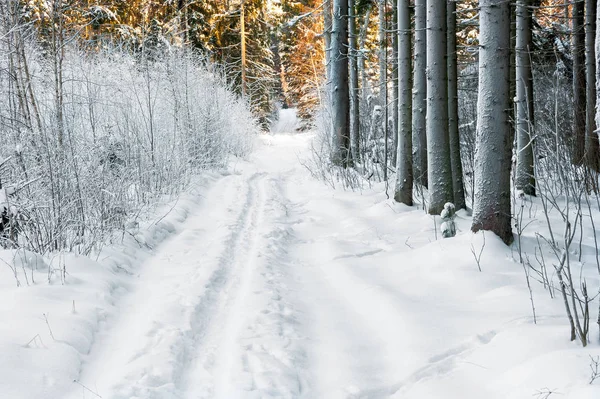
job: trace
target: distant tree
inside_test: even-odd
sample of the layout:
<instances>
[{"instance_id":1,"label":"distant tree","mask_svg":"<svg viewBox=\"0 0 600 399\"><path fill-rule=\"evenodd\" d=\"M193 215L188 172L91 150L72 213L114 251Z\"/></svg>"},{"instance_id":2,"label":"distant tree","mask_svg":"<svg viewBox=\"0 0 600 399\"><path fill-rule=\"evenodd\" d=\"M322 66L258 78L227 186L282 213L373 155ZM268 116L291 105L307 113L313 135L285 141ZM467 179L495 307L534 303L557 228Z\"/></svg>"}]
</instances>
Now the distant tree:
<instances>
[{"instance_id":1,"label":"distant tree","mask_svg":"<svg viewBox=\"0 0 600 399\"><path fill-rule=\"evenodd\" d=\"M279 73L279 79L282 83L285 100L291 106L297 107L299 116L309 125L317 110L323 104L321 97L325 79L326 67L324 58L325 54L325 46L324 41L320 39L323 29L322 15L316 11L321 3L317 0L305 0L301 2L285 0L282 4L282 15L277 22L279 26L275 35L280 37L279 52L280 50L282 68Z\"/></svg>"},{"instance_id":2,"label":"distant tree","mask_svg":"<svg viewBox=\"0 0 600 399\"><path fill-rule=\"evenodd\" d=\"M510 75L510 4L503 0L480 0L479 66L478 109L475 161L475 198L471 231L488 230L494 232L507 244L512 243L510 179L512 142L509 117Z\"/></svg>"}]
</instances>

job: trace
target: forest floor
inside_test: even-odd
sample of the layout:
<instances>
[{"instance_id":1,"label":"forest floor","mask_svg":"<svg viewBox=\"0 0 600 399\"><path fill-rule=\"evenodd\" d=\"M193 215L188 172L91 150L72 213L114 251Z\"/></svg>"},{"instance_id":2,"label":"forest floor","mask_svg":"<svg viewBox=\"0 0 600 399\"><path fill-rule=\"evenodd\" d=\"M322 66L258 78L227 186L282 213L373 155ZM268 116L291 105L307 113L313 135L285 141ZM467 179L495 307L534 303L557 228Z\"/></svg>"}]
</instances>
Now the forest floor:
<instances>
[{"instance_id":1,"label":"forest floor","mask_svg":"<svg viewBox=\"0 0 600 399\"><path fill-rule=\"evenodd\" d=\"M467 213L458 213L458 237L442 240L435 231L434 219L420 209L401 206L386 198L381 185L358 192L334 190L314 179L301 161L309 158L311 134L291 134L293 120L288 113L273 134L261 136L251 159L232 164L229 172L207 176L173 206L167 216L141 227L135 239L107 249L97 261L68 255L61 261L68 271L64 282L53 275L57 260L40 259L41 266L32 266L33 255L24 254L26 261L15 270L22 286L16 289L12 268L1 269L0 318L0 398L109 398L113 399L222 398L473 398L600 398L600 379L591 384L590 357L600 356L596 325L592 325L592 344L585 349L571 341L561 298L551 299L540 283L532 282L537 324L533 323L531 304L522 266L515 259L516 254L491 235L471 235ZM471 249L481 252L481 273ZM5 251L1 254L9 264L16 254Z\"/></svg>"}]
</instances>

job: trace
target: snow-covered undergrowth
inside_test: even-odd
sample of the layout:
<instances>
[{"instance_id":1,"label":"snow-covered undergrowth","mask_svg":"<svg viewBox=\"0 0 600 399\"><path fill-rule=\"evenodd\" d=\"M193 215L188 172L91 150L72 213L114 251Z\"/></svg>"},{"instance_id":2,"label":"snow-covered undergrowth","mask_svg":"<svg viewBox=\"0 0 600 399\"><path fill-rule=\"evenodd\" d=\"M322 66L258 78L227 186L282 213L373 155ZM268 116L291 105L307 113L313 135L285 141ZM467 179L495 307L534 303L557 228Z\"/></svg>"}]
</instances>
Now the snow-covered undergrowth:
<instances>
[{"instance_id":1,"label":"snow-covered undergrowth","mask_svg":"<svg viewBox=\"0 0 600 399\"><path fill-rule=\"evenodd\" d=\"M42 254L64 250L87 254L99 250L104 243L121 238L158 204L170 200L183 190L197 171L223 168L229 161L230 155L243 156L249 153L252 135L257 131L256 124L245 103L229 90L224 80L197 55L171 48L161 56L143 53L132 56L116 50L90 54L68 46L56 57L21 42L19 49L8 39L0 43L0 123L1 147L0 187L11 191L0 197L3 208L11 208L3 225L2 242L3 247L17 246Z\"/></svg>"},{"instance_id":2,"label":"snow-covered undergrowth","mask_svg":"<svg viewBox=\"0 0 600 399\"><path fill-rule=\"evenodd\" d=\"M99 333L114 320L120 309L118 305L139 283L140 266L154 253L154 249L174 234L180 232L189 214L202 205L202 195L222 174L206 172L202 178L193 178L186 191L176 200L156 208L152 219L140 220L139 226L124 236L121 243L106 246L92 257L63 252L42 256L23 249L0 251L0 317L5 321L0 326L0 350L3 354L0 394L3 398L63 398L66 392L76 390L80 397L94 397L89 389L82 386L79 381L85 358L97 340ZM22 282L20 287L15 286L15 278Z\"/></svg>"}]
</instances>

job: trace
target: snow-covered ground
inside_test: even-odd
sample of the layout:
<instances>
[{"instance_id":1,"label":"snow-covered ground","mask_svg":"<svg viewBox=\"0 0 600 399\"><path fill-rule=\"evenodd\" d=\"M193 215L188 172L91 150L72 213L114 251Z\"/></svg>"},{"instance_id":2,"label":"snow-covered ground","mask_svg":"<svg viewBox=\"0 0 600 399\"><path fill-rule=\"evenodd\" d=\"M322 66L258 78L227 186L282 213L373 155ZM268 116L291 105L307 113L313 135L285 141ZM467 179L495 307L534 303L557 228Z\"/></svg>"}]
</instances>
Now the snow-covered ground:
<instances>
[{"instance_id":1,"label":"snow-covered ground","mask_svg":"<svg viewBox=\"0 0 600 399\"><path fill-rule=\"evenodd\" d=\"M439 239L432 218L419 209L401 206L386 198L381 186L359 192L336 191L313 179L301 160L307 158L312 135L280 133L262 136L250 161L234 163L228 173L205 176L162 217L145 225L122 245L109 247L95 260L71 256L42 259L29 254L17 253L17 268L12 270L14 252L1 253L5 265L0 271L0 398L113 398L117 399L218 398L595 398L600 397L600 379L590 385L590 356L600 356L596 338L586 349L568 340L568 326L560 298L551 300L538 282L532 283L538 323L534 324L523 269L510 250L491 234L486 235L479 271L470 247L480 250L484 237L469 233L469 217L459 212L457 238ZM285 110L280 126L294 126L293 110ZM67 274L63 285L59 270L64 264ZM15 272L22 286L16 287Z\"/></svg>"}]
</instances>

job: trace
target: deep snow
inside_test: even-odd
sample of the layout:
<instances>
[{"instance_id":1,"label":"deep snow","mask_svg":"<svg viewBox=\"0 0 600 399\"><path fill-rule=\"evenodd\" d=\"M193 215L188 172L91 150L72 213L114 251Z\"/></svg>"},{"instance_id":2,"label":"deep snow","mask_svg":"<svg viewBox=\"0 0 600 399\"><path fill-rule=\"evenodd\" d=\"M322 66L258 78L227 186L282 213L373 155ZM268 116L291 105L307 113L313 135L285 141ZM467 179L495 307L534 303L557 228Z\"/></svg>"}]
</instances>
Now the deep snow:
<instances>
[{"instance_id":1,"label":"deep snow","mask_svg":"<svg viewBox=\"0 0 600 399\"><path fill-rule=\"evenodd\" d=\"M6 265L0 274L0 353L0 397L5 398L382 398L600 398L600 379L590 385L590 356L600 356L596 338L586 349L568 341L568 327L560 299L551 300L538 282L533 285L538 324L534 325L522 266L514 261L515 254L490 234L485 236L480 273L469 248L482 248L483 236L469 233L470 218L462 211L457 216L458 237L441 240L433 220L420 209L401 206L386 198L381 185L361 192L336 191L313 179L301 161L309 157L310 134L288 134L294 125L293 110L284 110L277 134L261 136L251 160L234 162L227 173L205 176L163 216L145 225L122 245L107 247L97 261L70 255L49 260L18 252L16 273L22 285L17 288L12 268L14 252L4 251L1 255ZM66 264L67 274L64 286L56 271L48 281L48 263L53 271Z\"/></svg>"}]
</instances>

